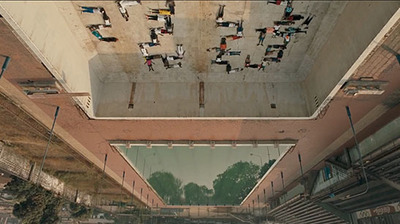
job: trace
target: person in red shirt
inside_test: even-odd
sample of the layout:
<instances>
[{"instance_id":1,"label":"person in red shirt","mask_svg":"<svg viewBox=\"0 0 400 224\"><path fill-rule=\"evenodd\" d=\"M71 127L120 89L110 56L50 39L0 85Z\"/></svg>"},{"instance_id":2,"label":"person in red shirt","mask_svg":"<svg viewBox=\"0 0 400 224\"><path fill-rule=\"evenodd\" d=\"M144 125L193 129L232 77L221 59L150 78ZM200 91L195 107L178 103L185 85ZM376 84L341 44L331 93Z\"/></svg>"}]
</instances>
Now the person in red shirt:
<instances>
[{"instance_id":1,"label":"person in red shirt","mask_svg":"<svg viewBox=\"0 0 400 224\"><path fill-rule=\"evenodd\" d=\"M226 38L221 38L220 47L220 51L225 51L227 47L226 40Z\"/></svg>"},{"instance_id":2,"label":"person in red shirt","mask_svg":"<svg viewBox=\"0 0 400 224\"><path fill-rule=\"evenodd\" d=\"M235 35L231 35L225 36L226 40L230 41L231 40L236 40L241 38L243 37L236 34Z\"/></svg>"},{"instance_id":3,"label":"person in red shirt","mask_svg":"<svg viewBox=\"0 0 400 224\"><path fill-rule=\"evenodd\" d=\"M155 63L151 60L153 59L146 59L145 63L143 64L147 64L147 65L149 69L149 71L154 71L153 67L151 66Z\"/></svg>"},{"instance_id":4,"label":"person in red shirt","mask_svg":"<svg viewBox=\"0 0 400 224\"><path fill-rule=\"evenodd\" d=\"M291 35L290 34L286 34L284 37L284 45L287 46L291 39Z\"/></svg>"}]
</instances>

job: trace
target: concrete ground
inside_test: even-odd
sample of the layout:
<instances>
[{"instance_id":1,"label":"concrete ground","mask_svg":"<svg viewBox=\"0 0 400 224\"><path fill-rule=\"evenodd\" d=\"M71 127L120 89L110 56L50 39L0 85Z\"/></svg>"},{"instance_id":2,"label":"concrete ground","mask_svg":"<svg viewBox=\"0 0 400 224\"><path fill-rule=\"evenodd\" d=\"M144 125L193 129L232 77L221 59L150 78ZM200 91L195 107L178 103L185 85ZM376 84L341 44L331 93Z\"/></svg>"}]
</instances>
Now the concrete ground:
<instances>
[{"instance_id":1,"label":"concrete ground","mask_svg":"<svg viewBox=\"0 0 400 224\"><path fill-rule=\"evenodd\" d=\"M312 1L294 2L294 14L315 15L306 34L296 34L286 49L281 63L271 63L264 71L248 68L239 73L227 74L225 66L219 65L211 65L210 61L216 57L217 53L205 51L208 47L218 47L222 36L236 33L236 28L215 28L215 18L220 4L225 4L224 19L228 21L244 20L244 38L228 42L228 48L241 51L241 56L223 56L224 60L229 60L233 68L243 68L246 55L250 55L252 64L260 64L267 44L283 44L283 37L272 38L272 34L268 34L263 46L256 46L258 35L255 28L272 27L274 21L281 20L286 5L279 6L259 1L219 2L206 2L200 1L176 2L176 15L172 16L174 27L174 34L159 37L161 46L148 49L150 55L155 54L175 55L176 44L183 44L186 51L182 69L173 69L165 70L160 59L155 59L154 72L149 72L137 44L150 41L149 28L163 26L163 22L153 21L146 21L145 16L150 8L164 8L164 1L145 2L141 5L129 7L130 21L124 21L114 1L91 2L81 1L77 2L40 2L32 4L12 3L2 4L14 18L24 32L28 34L35 44L58 72L61 79L71 92L86 91L91 93L90 99L83 97L79 100L84 104L91 103L90 108L83 107L91 117L276 117L307 117L314 112L309 109L302 82L308 74L301 70L306 66L310 66L310 61L323 46L346 2L316 2ZM104 23L100 14L81 13L80 6L99 6L104 7L112 22L112 28L100 30L101 35L117 37L119 41L115 43L100 42L86 27L87 25ZM199 82L205 82L205 109L199 109ZM134 109L128 109L131 93L132 83L137 83L133 95ZM54 19L38 26L31 22L44 17ZM294 27L298 27L305 19L296 22ZM64 52L62 57L50 52ZM20 11L30 10L21 17ZM65 62L62 58L70 58L70 62ZM275 104L277 108L272 108L270 104ZM74 71L70 66L77 66ZM41 29L40 34L34 34ZM288 27L284 25L281 30Z\"/></svg>"},{"instance_id":2,"label":"concrete ground","mask_svg":"<svg viewBox=\"0 0 400 224\"><path fill-rule=\"evenodd\" d=\"M182 69L164 70L161 60L155 60L155 72L149 72L136 45L139 42L149 41L149 27L156 27L164 24L154 21L145 21L144 16L149 8L164 8L163 2L146 2L141 6L129 8L132 20L128 22L123 21L114 4L103 5L114 19L115 25L109 32L125 41L110 50L110 44L102 43L97 44L98 56L109 72L98 78L105 83L96 112L96 116L103 117L196 117L200 116L213 117L238 117L245 116L252 117L275 116L306 116L307 112L303 92L299 83L305 77L299 77L297 72L304 58L305 53L314 37L330 3L303 2L295 5L296 12L305 15L312 13L317 15L310 28L307 35L299 34L285 52L284 60L280 64L272 63L264 72L249 68L240 73L226 74L225 66L209 64L217 53L205 51L208 48L218 46L222 35L236 34L235 28L215 28L215 15L221 2L203 2L176 2L176 16L171 17L175 26L174 35L160 37L161 47L149 48L149 54L175 54L176 44L183 44L186 51ZM226 6L224 19L231 21L244 20L244 34L245 38L228 42L228 48L242 51L241 56L230 56L229 60L233 68L243 68L246 55L250 55L253 63L259 64L266 48L256 46L258 35L254 29L273 25L273 20L280 20L285 6L266 5L262 2L223 2ZM199 108L199 88L197 84L201 81L205 82L205 108L203 113ZM134 99L135 109L127 110L131 88L131 82L137 83ZM269 34L264 44L283 44L283 38L272 38ZM81 15L81 19L83 24L90 24L91 15ZM271 109L270 103L279 104L278 109Z\"/></svg>"}]
</instances>

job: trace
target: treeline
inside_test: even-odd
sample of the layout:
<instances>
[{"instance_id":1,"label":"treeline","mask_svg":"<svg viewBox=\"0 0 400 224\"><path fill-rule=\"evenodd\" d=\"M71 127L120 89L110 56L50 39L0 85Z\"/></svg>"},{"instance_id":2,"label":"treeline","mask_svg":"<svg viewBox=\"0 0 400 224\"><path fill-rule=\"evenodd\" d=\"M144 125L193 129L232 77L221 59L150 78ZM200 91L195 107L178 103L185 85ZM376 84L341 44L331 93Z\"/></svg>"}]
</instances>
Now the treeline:
<instances>
[{"instance_id":1,"label":"treeline","mask_svg":"<svg viewBox=\"0 0 400 224\"><path fill-rule=\"evenodd\" d=\"M82 218L88 218L92 214L92 210L76 203L71 203L61 198L56 196L53 192L46 190L40 186L30 183L32 182L25 181L14 176L11 181L5 186L4 192L14 196L16 202L13 209L13 215L21 220L25 224L35 224L39 223L44 224L50 224L57 223L59 219L58 215L62 206L67 204L68 209L72 217L79 219Z\"/></svg>"},{"instance_id":2,"label":"treeline","mask_svg":"<svg viewBox=\"0 0 400 224\"><path fill-rule=\"evenodd\" d=\"M213 181L213 189L210 189L205 186L201 186L192 182L182 186L182 181L169 172L161 172L159 171L152 174L148 180L152 186L167 204L176 205L184 204L187 205L211 205L215 204L220 205L238 205L247 195L256 184L259 179L266 173L276 160L271 160L260 168L260 167L250 162L238 162L230 166Z\"/></svg>"}]
</instances>

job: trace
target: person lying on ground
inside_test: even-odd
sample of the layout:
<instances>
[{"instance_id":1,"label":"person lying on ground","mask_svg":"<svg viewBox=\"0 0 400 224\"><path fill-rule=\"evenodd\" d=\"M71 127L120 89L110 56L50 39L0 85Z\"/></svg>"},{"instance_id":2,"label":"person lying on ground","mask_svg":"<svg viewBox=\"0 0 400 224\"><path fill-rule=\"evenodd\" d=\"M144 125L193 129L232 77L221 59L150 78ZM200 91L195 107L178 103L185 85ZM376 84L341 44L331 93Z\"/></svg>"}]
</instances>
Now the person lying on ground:
<instances>
[{"instance_id":1,"label":"person lying on ground","mask_svg":"<svg viewBox=\"0 0 400 224\"><path fill-rule=\"evenodd\" d=\"M92 13L103 14L104 10L104 8L102 7L92 7L84 6L80 6L82 14L83 13Z\"/></svg>"},{"instance_id":2,"label":"person lying on ground","mask_svg":"<svg viewBox=\"0 0 400 224\"><path fill-rule=\"evenodd\" d=\"M284 52L283 50L279 50L277 55L277 59L282 59Z\"/></svg>"},{"instance_id":3,"label":"person lying on ground","mask_svg":"<svg viewBox=\"0 0 400 224\"><path fill-rule=\"evenodd\" d=\"M183 58L176 56L167 56L167 60L170 61L180 60Z\"/></svg>"},{"instance_id":4,"label":"person lying on ground","mask_svg":"<svg viewBox=\"0 0 400 224\"><path fill-rule=\"evenodd\" d=\"M143 43L138 43L139 47L147 48L151 47L160 46L160 43L146 42L141 42Z\"/></svg>"},{"instance_id":5,"label":"person lying on ground","mask_svg":"<svg viewBox=\"0 0 400 224\"><path fill-rule=\"evenodd\" d=\"M215 51L216 52L220 52L221 50L221 48L219 47L214 47L206 49L208 52ZM230 49L231 48L227 49L224 51L229 51Z\"/></svg>"},{"instance_id":6,"label":"person lying on ground","mask_svg":"<svg viewBox=\"0 0 400 224\"><path fill-rule=\"evenodd\" d=\"M220 23L224 21L223 17L224 15L224 9L225 5L219 5L219 9L216 17L216 23Z\"/></svg>"},{"instance_id":7,"label":"person lying on ground","mask_svg":"<svg viewBox=\"0 0 400 224\"><path fill-rule=\"evenodd\" d=\"M216 57L215 61L218 62L222 61L222 55L226 54L225 53L225 51L220 51L218 55Z\"/></svg>"},{"instance_id":8,"label":"person lying on ground","mask_svg":"<svg viewBox=\"0 0 400 224\"><path fill-rule=\"evenodd\" d=\"M129 19L129 15L127 9L128 6L132 6L141 4L141 1L139 0L122 0L117 2L118 8L121 14L126 21L130 20Z\"/></svg>"},{"instance_id":9,"label":"person lying on ground","mask_svg":"<svg viewBox=\"0 0 400 224\"><path fill-rule=\"evenodd\" d=\"M171 18L171 16L166 16L164 25L167 30L172 30L173 28L173 24Z\"/></svg>"},{"instance_id":10,"label":"person lying on ground","mask_svg":"<svg viewBox=\"0 0 400 224\"><path fill-rule=\"evenodd\" d=\"M270 62L274 62L278 63L281 62L281 59L280 59L276 57L264 57L263 60L264 62L264 60Z\"/></svg>"},{"instance_id":11,"label":"person lying on ground","mask_svg":"<svg viewBox=\"0 0 400 224\"><path fill-rule=\"evenodd\" d=\"M169 62L167 58L167 56L165 53L165 57L163 57L161 56L162 61L164 65L164 67L168 68L167 67L169 66Z\"/></svg>"},{"instance_id":12,"label":"person lying on ground","mask_svg":"<svg viewBox=\"0 0 400 224\"><path fill-rule=\"evenodd\" d=\"M166 68L166 69L175 68L182 68L182 64L183 63L179 62L176 64L169 64Z\"/></svg>"},{"instance_id":13,"label":"person lying on ground","mask_svg":"<svg viewBox=\"0 0 400 224\"><path fill-rule=\"evenodd\" d=\"M118 38L114 37L104 37L96 30L94 30L91 32L98 40L106 42L117 42L118 40Z\"/></svg>"},{"instance_id":14,"label":"person lying on ground","mask_svg":"<svg viewBox=\"0 0 400 224\"><path fill-rule=\"evenodd\" d=\"M177 48L176 52L178 57L183 58L186 51L183 49L183 44L177 44Z\"/></svg>"},{"instance_id":15,"label":"person lying on ground","mask_svg":"<svg viewBox=\"0 0 400 224\"><path fill-rule=\"evenodd\" d=\"M173 15L175 14L175 4L174 0L166 0L165 6L168 7L169 11L170 9L171 15Z\"/></svg>"},{"instance_id":16,"label":"person lying on ground","mask_svg":"<svg viewBox=\"0 0 400 224\"><path fill-rule=\"evenodd\" d=\"M292 6L292 4L288 2L287 6L285 8L284 14L283 18L285 19L289 17L293 11L294 9Z\"/></svg>"},{"instance_id":17,"label":"person lying on ground","mask_svg":"<svg viewBox=\"0 0 400 224\"><path fill-rule=\"evenodd\" d=\"M155 31L155 29L151 29L150 32L150 38L153 43L159 43L158 36Z\"/></svg>"},{"instance_id":18,"label":"person lying on ground","mask_svg":"<svg viewBox=\"0 0 400 224\"><path fill-rule=\"evenodd\" d=\"M152 20L161 22L165 22L168 16L164 15L145 15L145 16L147 20Z\"/></svg>"},{"instance_id":19,"label":"person lying on ground","mask_svg":"<svg viewBox=\"0 0 400 224\"><path fill-rule=\"evenodd\" d=\"M243 24L243 19L241 20L240 21L237 28L237 34L236 32L237 36L243 36L243 29L244 31Z\"/></svg>"},{"instance_id":20,"label":"person lying on ground","mask_svg":"<svg viewBox=\"0 0 400 224\"><path fill-rule=\"evenodd\" d=\"M278 51L276 50L272 50L272 46L270 45L268 45L265 52L264 56L272 55L275 51Z\"/></svg>"},{"instance_id":21,"label":"person lying on ground","mask_svg":"<svg viewBox=\"0 0 400 224\"><path fill-rule=\"evenodd\" d=\"M241 52L242 51L225 51L223 55L232 56L240 56Z\"/></svg>"},{"instance_id":22,"label":"person lying on ground","mask_svg":"<svg viewBox=\"0 0 400 224\"><path fill-rule=\"evenodd\" d=\"M222 22L218 22L216 23L216 27L230 27L228 28L238 27L239 25L239 23L237 22L226 21Z\"/></svg>"},{"instance_id":23,"label":"person lying on ground","mask_svg":"<svg viewBox=\"0 0 400 224\"><path fill-rule=\"evenodd\" d=\"M149 55L144 58L147 59L152 59L150 60L158 59L162 59L162 55L160 54L155 54L153 55Z\"/></svg>"},{"instance_id":24,"label":"person lying on ground","mask_svg":"<svg viewBox=\"0 0 400 224\"><path fill-rule=\"evenodd\" d=\"M149 11L154 14L163 15L171 15L171 13L170 9L153 9L149 8Z\"/></svg>"},{"instance_id":25,"label":"person lying on ground","mask_svg":"<svg viewBox=\"0 0 400 224\"><path fill-rule=\"evenodd\" d=\"M247 55L245 61L245 67L248 67L249 66L251 62L250 57L250 55Z\"/></svg>"},{"instance_id":26,"label":"person lying on ground","mask_svg":"<svg viewBox=\"0 0 400 224\"><path fill-rule=\"evenodd\" d=\"M297 21L305 18L304 17L304 16L296 14L294 15L290 15L289 17L285 18L285 20L290 21Z\"/></svg>"},{"instance_id":27,"label":"person lying on ground","mask_svg":"<svg viewBox=\"0 0 400 224\"><path fill-rule=\"evenodd\" d=\"M220 51L225 51L227 47L226 38L222 37L220 43Z\"/></svg>"},{"instance_id":28,"label":"person lying on ground","mask_svg":"<svg viewBox=\"0 0 400 224\"><path fill-rule=\"evenodd\" d=\"M245 67L248 68L259 68L260 65L258 64L249 64Z\"/></svg>"},{"instance_id":29,"label":"person lying on ground","mask_svg":"<svg viewBox=\"0 0 400 224\"><path fill-rule=\"evenodd\" d=\"M117 42L119 39L115 37L102 37L104 38L100 39L101 41L108 42Z\"/></svg>"},{"instance_id":30,"label":"person lying on ground","mask_svg":"<svg viewBox=\"0 0 400 224\"><path fill-rule=\"evenodd\" d=\"M289 43L291 39L291 34L289 33L285 35L284 38L284 44L283 42L284 46L287 46Z\"/></svg>"},{"instance_id":31,"label":"person lying on ground","mask_svg":"<svg viewBox=\"0 0 400 224\"><path fill-rule=\"evenodd\" d=\"M228 35L223 37L225 37L227 41L238 40L236 39L241 39L243 36L240 35L240 36L236 34L234 35Z\"/></svg>"},{"instance_id":32,"label":"person lying on ground","mask_svg":"<svg viewBox=\"0 0 400 224\"><path fill-rule=\"evenodd\" d=\"M87 27L90 31L99 30L107 28L111 28L111 26L109 26L102 24L90 24L92 25L88 25Z\"/></svg>"},{"instance_id":33,"label":"person lying on ground","mask_svg":"<svg viewBox=\"0 0 400 224\"><path fill-rule=\"evenodd\" d=\"M286 47L284 44L274 44L272 45L268 45L267 48L270 47L270 48L281 49L283 50L287 48Z\"/></svg>"},{"instance_id":34,"label":"person lying on ground","mask_svg":"<svg viewBox=\"0 0 400 224\"><path fill-rule=\"evenodd\" d=\"M215 61L217 60L211 60L211 64L225 65L229 64L229 61L227 60Z\"/></svg>"},{"instance_id":35,"label":"person lying on ground","mask_svg":"<svg viewBox=\"0 0 400 224\"><path fill-rule=\"evenodd\" d=\"M236 68L232 69L230 64L227 64L226 67L226 71L229 75L230 74L242 71L244 69L242 68Z\"/></svg>"},{"instance_id":36,"label":"person lying on ground","mask_svg":"<svg viewBox=\"0 0 400 224\"><path fill-rule=\"evenodd\" d=\"M282 2L285 2L285 0L267 0L267 4L271 3L277 5L281 5Z\"/></svg>"},{"instance_id":37,"label":"person lying on ground","mask_svg":"<svg viewBox=\"0 0 400 224\"><path fill-rule=\"evenodd\" d=\"M274 24L277 25L282 25L286 26L287 25L292 25L296 23L294 21L286 20L282 20L280 21L274 21Z\"/></svg>"},{"instance_id":38,"label":"person lying on ground","mask_svg":"<svg viewBox=\"0 0 400 224\"><path fill-rule=\"evenodd\" d=\"M301 28L289 27L284 29L286 30L284 31L286 31L291 34L294 33L303 33L307 34L307 31L305 30L301 30Z\"/></svg>"},{"instance_id":39,"label":"person lying on ground","mask_svg":"<svg viewBox=\"0 0 400 224\"><path fill-rule=\"evenodd\" d=\"M143 57L144 56L145 57L149 55L147 49L142 46L144 45L140 45L139 47L141 51Z\"/></svg>"},{"instance_id":40,"label":"person lying on ground","mask_svg":"<svg viewBox=\"0 0 400 224\"><path fill-rule=\"evenodd\" d=\"M164 36L162 35L167 34L172 35L173 33L173 29L169 30L163 27L159 27L155 28L150 28L150 30L154 30L157 35L159 35Z\"/></svg>"},{"instance_id":41,"label":"person lying on ground","mask_svg":"<svg viewBox=\"0 0 400 224\"><path fill-rule=\"evenodd\" d=\"M103 19L106 26L110 26L111 28L111 22L109 17L106 13L106 11L103 11L103 15L102 13L103 17Z\"/></svg>"}]
</instances>

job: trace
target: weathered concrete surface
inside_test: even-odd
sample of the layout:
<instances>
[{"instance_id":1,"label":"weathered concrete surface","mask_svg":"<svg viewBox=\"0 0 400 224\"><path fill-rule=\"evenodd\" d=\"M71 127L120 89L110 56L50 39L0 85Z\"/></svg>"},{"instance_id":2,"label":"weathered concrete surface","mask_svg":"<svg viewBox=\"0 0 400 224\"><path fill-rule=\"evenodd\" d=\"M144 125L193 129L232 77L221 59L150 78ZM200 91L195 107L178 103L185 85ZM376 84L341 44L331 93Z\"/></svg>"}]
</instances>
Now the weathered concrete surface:
<instances>
[{"instance_id":1,"label":"weathered concrete surface","mask_svg":"<svg viewBox=\"0 0 400 224\"><path fill-rule=\"evenodd\" d=\"M182 69L164 70L161 60L155 60L155 72L149 72L136 43L149 41L149 28L164 25L156 21L147 21L144 17L149 8L164 8L164 2L145 2L141 5L129 7L130 21L126 22L120 14L116 5L113 1L95 2L5 2L1 4L7 20L22 32L31 48L35 48L44 62L65 87L71 92L84 91L91 92L91 97L80 97L79 101L84 110L92 117L104 118L119 117L251 117L308 117L316 110L315 97L321 103L330 91L400 5L396 2L375 3L319 2L294 2L294 14L315 15L307 34L297 34L286 49L281 63L271 63L264 72L249 68L239 73L226 74L224 66L210 65L210 60L215 58L216 53L205 51L210 47L218 46L221 36L235 33L235 28L215 28L215 18L220 2L177 2L176 15L172 17L175 27L173 36L167 35L159 37L162 46L148 49L150 54L175 54L176 44L183 44L186 51ZM232 67L243 67L245 55L250 54L253 63L260 63L266 47L256 46L258 35L254 30L261 27L272 26L274 20L280 20L285 6L278 6L258 1L251 2L240 1L236 2L222 2L226 5L224 19L231 21L244 20L244 38L234 41L228 41L228 48L243 51L241 56L224 56L230 60ZM78 7L82 6L103 6L112 20L113 28L100 30L103 36L115 36L121 40L116 43L107 43L98 41L85 26L104 22L99 14L81 13ZM205 82L205 110L200 112L198 102L198 83L201 81ZM131 82L138 83L133 99L135 103L134 109L128 110ZM273 38L269 35L263 44L283 44L282 38ZM346 62L324 58L339 55L347 55ZM355 36L362 37L362 41L353 41ZM354 11L361 13L354 19ZM367 31L361 24L369 24ZM337 71L334 75L324 71ZM277 109L272 109L270 104L275 104ZM298 26L302 20L293 26Z\"/></svg>"},{"instance_id":2,"label":"weathered concrete surface","mask_svg":"<svg viewBox=\"0 0 400 224\"><path fill-rule=\"evenodd\" d=\"M88 62L90 58L97 54L97 52L88 48L75 36L79 35L85 35L89 38L88 33L77 33L77 30L71 29L72 23L80 22L79 18L66 20L62 15L69 7L69 11L74 9L70 3L56 3L50 2L0 2L0 12L31 50L47 67L64 87L68 92L90 92L93 101L89 108L85 108L89 113L93 113L93 105L96 105L96 101L100 96L98 90L102 88L102 84L97 76L89 76L90 72L94 72L99 73L103 71L102 64L96 64L96 66L89 67Z\"/></svg>"},{"instance_id":3,"label":"weathered concrete surface","mask_svg":"<svg viewBox=\"0 0 400 224\"><path fill-rule=\"evenodd\" d=\"M306 56L308 60L312 58L314 62L311 66L307 66L304 72L309 73L304 81L305 98L309 105L309 111L314 112L318 107L315 103L316 98L320 105L321 103L335 86L340 87L342 84L338 82L346 75L349 76L353 73L347 74L346 73L364 51L370 44L395 13L396 21L399 16L399 12L400 2L348 2L337 21L336 25L332 29L332 34L327 38L326 43L321 49L317 55L313 54L312 48L307 52Z\"/></svg>"}]
</instances>

